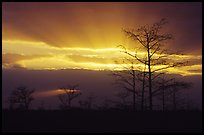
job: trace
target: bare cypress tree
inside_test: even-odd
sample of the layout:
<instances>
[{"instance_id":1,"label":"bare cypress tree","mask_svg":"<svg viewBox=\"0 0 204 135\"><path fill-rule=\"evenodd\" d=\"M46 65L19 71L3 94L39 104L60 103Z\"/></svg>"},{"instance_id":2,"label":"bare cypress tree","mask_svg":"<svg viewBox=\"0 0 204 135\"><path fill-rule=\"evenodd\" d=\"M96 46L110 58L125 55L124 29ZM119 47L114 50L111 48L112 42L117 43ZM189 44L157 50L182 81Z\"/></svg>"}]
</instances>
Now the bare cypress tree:
<instances>
[{"instance_id":1,"label":"bare cypress tree","mask_svg":"<svg viewBox=\"0 0 204 135\"><path fill-rule=\"evenodd\" d=\"M122 45L124 53L134 58L140 63L146 66L147 66L147 71L149 94L149 109L152 110L153 103L152 100L152 91L153 93L152 86L152 81L160 75L160 74L153 75L157 72L170 68L170 67L181 66L185 64L185 62L181 62L175 61L172 60L171 56L175 54L179 54L179 52L174 53L170 52L170 50L164 48L165 41L167 41L173 38L172 34L166 33L161 33L161 30L166 23L167 23L167 19L160 19L162 20L152 25L146 25L142 26L137 29L127 30L123 30L127 36L137 42L138 42L140 47L135 46L136 50L140 48L142 48L145 52L146 57L140 57L136 51L133 54ZM155 67L159 65L161 66L159 67Z\"/></svg>"},{"instance_id":2,"label":"bare cypress tree","mask_svg":"<svg viewBox=\"0 0 204 135\"><path fill-rule=\"evenodd\" d=\"M137 78L138 81L142 82L141 95L139 91L138 96L142 97L141 98L141 109L143 112L144 108L145 94L146 93L145 88L147 87L146 82L146 78L147 80L146 76L147 72L146 71L146 64L143 70L144 71L138 71Z\"/></svg>"},{"instance_id":3,"label":"bare cypress tree","mask_svg":"<svg viewBox=\"0 0 204 135\"><path fill-rule=\"evenodd\" d=\"M153 91L153 96L159 96L159 98L162 104L162 109L163 111L167 109L167 103L170 102L171 107L172 105L173 110L177 110L178 108L178 103L181 104L182 100L184 100L185 97L184 94L180 95L177 94L181 91L184 93L186 89L188 89L192 87L192 83L188 82L181 81L177 81L176 78L171 78L169 77L165 74L161 75L163 76L158 77L155 83L156 86L157 84L157 89Z\"/></svg>"},{"instance_id":4,"label":"bare cypress tree","mask_svg":"<svg viewBox=\"0 0 204 135\"><path fill-rule=\"evenodd\" d=\"M28 110L30 107L31 103L34 99L33 96L34 90L29 89L25 86L21 86L19 87L18 87L14 90L11 92L10 98L9 96L8 100L10 104L10 109L13 109L17 104L18 108Z\"/></svg>"},{"instance_id":5,"label":"bare cypress tree","mask_svg":"<svg viewBox=\"0 0 204 135\"><path fill-rule=\"evenodd\" d=\"M180 98L182 97L180 97L178 96L178 92L183 89L188 89L192 87L193 86L192 83L180 81L177 81L174 79L173 83L171 87L172 87L172 100L173 110L177 110L178 108L178 103L182 102L180 101L179 100L179 99L184 100Z\"/></svg>"},{"instance_id":6,"label":"bare cypress tree","mask_svg":"<svg viewBox=\"0 0 204 135\"><path fill-rule=\"evenodd\" d=\"M118 88L125 90L120 92L116 96L123 100L122 101L121 105L125 106L125 104L127 105L126 99L131 95L132 95L132 106L133 110L140 109L136 106L140 104L142 110L144 109L145 91L146 83L145 85L146 77L146 73L145 68L137 67L135 66L136 62L133 58L124 58L122 62L122 65L121 63L117 61L116 63L123 66L119 67L123 70L117 71L119 70L113 71L112 72L111 76L115 77L115 81L113 84L118 86ZM144 71L141 71L142 70Z\"/></svg>"},{"instance_id":7,"label":"bare cypress tree","mask_svg":"<svg viewBox=\"0 0 204 135\"><path fill-rule=\"evenodd\" d=\"M158 77L156 81L153 83L155 84L157 88L154 90L152 94L154 95L152 96L158 96L158 98L161 102L162 106L162 110L164 111L168 108L166 107L167 105L167 99L170 94L170 90L172 86L172 84L175 78L170 78L164 73L163 75Z\"/></svg>"},{"instance_id":8,"label":"bare cypress tree","mask_svg":"<svg viewBox=\"0 0 204 135\"><path fill-rule=\"evenodd\" d=\"M96 99L96 95L95 97L94 93L90 92L92 93L88 93L90 94L88 95L86 100L80 100L79 102L80 106L84 108L84 109L88 109L89 110L93 109L93 106Z\"/></svg>"},{"instance_id":9,"label":"bare cypress tree","mask_svg":"<svg viewBox=\"0 0 204 135\"><path fill-rule=\"evenodd\" d=\"M81 95L81 93L79 89L79 85L77 84L75 85L69 85L66 87L60 87L59 89L63 90L64 92L64 93L59 95L58 97L61 103L61 106L59 106L63 109L70 109L71 107L71 101L76 98L80 95Z\"/></svg>"},{"instance_id":10,"label":"bare cypress tree","mask_svg":"<svg viewBox=\"0 0 204 135\"><path fill-rule=\"evenodd\" d=\"M133 101L132 99L133 104L132 102L133 110L137 109L136 108L136 93L137 95L136 88L136 71L134 65L134 60L126 58L123 61L124 64L128 66L122 66L123 70L119 71L113 71L111 75L114 77L115 77L115 82L112 84L119 86L119 88L121 88L126 91L128 92L121 92L116 95L121 98L123 101L124 103L124 99L130 94L127 93L132 93L132 97Z\"/></svg>"}]
</instances>

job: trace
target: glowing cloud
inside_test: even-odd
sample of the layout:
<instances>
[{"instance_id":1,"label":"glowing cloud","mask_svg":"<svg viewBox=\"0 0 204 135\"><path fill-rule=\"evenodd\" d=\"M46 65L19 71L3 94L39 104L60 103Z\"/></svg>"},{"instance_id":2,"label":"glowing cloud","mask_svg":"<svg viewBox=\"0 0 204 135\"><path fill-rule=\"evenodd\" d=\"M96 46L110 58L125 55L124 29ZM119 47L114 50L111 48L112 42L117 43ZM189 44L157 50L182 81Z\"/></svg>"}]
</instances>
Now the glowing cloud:
<instances>
[{"instance_id":1,"label":"glowing cloud","mask_svg":"<svg viewBox=\"0 0 204 135\"><path fill-rule=\"evenodd\" d=\"M34 70L49 70L72 69L108 70L123 70L122 66L127 66L122 62L121 62L126 55L120 52L122 49L115 47L121 44L134 48L137 44L126 38L122 32L121 28L135 28L142 25L156 22L164 16L169 16L171 24L168 24L167 30L179 37L169 44L169 47L178 49L180 48L193 51L188 53L188 55L174 55L169 59L176 60L187 60L191 61L191 65L186 67L176 68L172 68L167 71L170 73L176 73L184 75L202 74L201 69L202 65L201 63L202 57L200 52L202 43L201 34L201 16L200 9L202 9L200 4L196 4L194 5L186 3L182 4L178 3L134 3L129 2L125 3L103 3L97 3L93 2L87 3L51 3L17 3L13 2L9 3L4 2L2 12L2 53L3 59L2 68L22 68ZM172 8L177 6L178 14L172 14ZM178 12L188 8L196 9L194 10L184 10L187 12ZM143 67L142 65L135 63L135 68ZM144 52L137 50L139 55L144 55ZM194 19L189 20L189 15L193 15ZM142 13L146 13L145 17ZM114 62L118 60L118 64ZM183 22L181 24L176 22ZM190 33L185 31L192 31ZM195 13L190 13L195 11Z\"/></svg>"}]
</instances>

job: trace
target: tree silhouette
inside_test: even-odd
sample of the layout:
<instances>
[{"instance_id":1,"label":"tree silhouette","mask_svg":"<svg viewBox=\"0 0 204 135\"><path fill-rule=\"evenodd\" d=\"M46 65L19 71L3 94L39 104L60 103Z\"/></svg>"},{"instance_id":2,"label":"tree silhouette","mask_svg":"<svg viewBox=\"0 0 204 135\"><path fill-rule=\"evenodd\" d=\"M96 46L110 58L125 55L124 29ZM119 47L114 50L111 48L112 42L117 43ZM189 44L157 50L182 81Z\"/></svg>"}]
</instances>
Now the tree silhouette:
<instances>
[{"instance_id":1,"label":"tree silhouette","mask_svg":"<svg viewBox=\"0 0 204 135\"><path fill-rule=\"evenodd\" d=\"M10 109L14 109L17 104L17 108L22 109L28 110L31 104L31 103L34 99L32 95L33 95L34 91L34 90L29 89L25 86L22 86L18 87L14 90L11 93L10 98L9 96L8 100L10 104Z\"/></svg>"},{"instance_id":2,"label":"tree silhouette","mask_svg":"<svg viewBox=\"0 0 204 135\"><path fill-rule=\"evenodd\" d=\"M146 84L145 85L146 77L146 66L145 68L141 67L136 67L135 64L136 64L135 59L129 58L124 58L121 65L123 70L119 71L112 71L111 75L115 78L115 82L113 84L124 90L118 93L116 96L122 100L122 102L114 102L120 106L125 106L123 107L129 106L128 102L126 100L131 94L132 96L132 106L133 110L140 109L136 106L138 106L138 102L140 102L141 110L144 110L145 92ZM119 63L117 60L116 63Z\"/></svg>"},{"instance_id":3,"label":"tree silhouette","mask_svg":"<svg viewBox=\"0 0 204 135\"><path fill-rule=\"evenodd\" d=\"M94 101L95 101L96 97L94 94L95 93L90 93L88 97L87 95L87 99L82 101L81 99L79 102L80 106L84 107L86 109L90 109L88 110L92 109Z\"/></svg>"},{"instance_id":4,"label":"tree silhouette","mask_svg":"<svg viewBox=\"0 0 204 135\"><path fill-rule=\"evenodd\" d=\"M156 88L152 94L154 95L152 96L158 96L158 99L161 101L162 105L162 109L164 112L167 108L166 107L167 97L169 96L171 92L170 90L172 86L172 81L173 83L174 78L169 78L165 73L161 75L155 80L154 85L156 85Z\"/></svg>"},{"instance_id":5,"label":"tree silhouette","mask_svg":"<svg viewBox=\"0 0 204 135\"><path fill-rule=\"evenodd\" d=\"M175 78L170 78L172 77L167 76L167 74L162 74L164 75L160 76L155 80L154 85L156 85L156 90L154 90L153 95L153 96L157 96L160 101L161 101L162 105L162 110L164 111L168 109L167 106L169 103L173 110L177 110L178 108L177 103L178 104L181 104L184 99L184 94L180 95L178 95L181 90L184 90L188 89L192 87L192 83L189 82L179 81ZM181 108L181 107L179 108L180 110ZM182 80L181 78L180 80ZM186 91L182 91L184 92Z\"/></svg>"},{"instance_id":6,"label":"tree silhouette","mask_svg":"<svg viewBox=\"0 0 204 135\"><path fill-rule=\"evenodd\" d=\"M44 102L42 100L39 106L38 105L38 110L45 110Z\"/></svg>"},{"instance_id":7,"label":"tree silhouette","mask_svg":"<svg viewBox=\"0 0 204 135\"><path fill-rule=\"evenodd\" d=\"M179 91L182 89L187 89L191 87L192 87L192 83L189 83L181 81L177 81L174 79L172 86L172 95L171 93L172 98L173 110L177 110L178 109L178 105L181 101L181 96L180 99L178 95L177 97Z\"/></svg>"},{"instance_id":8,"label":"tree silhouette","mask_svg":"<svg viewBox=\"0 0 204 135\"><path fill-rule=\"evenodd\" d=\"M138 81L143 84L141 84L142 86L141 87L141 91L138 92L138 96L141 97L141 102L140 100L141 104L140 102L141 110L144 110L145 108L145 97L146 93L145 95L146 91L145 88L148 86L146 82L147 81L146 74L147 74L146 69L146 64L142 70L141 67L139 72L138 70L136 75L138 76L136 76Z\"/></svg>"},{"instance_id":9,"label":"tree silhouette","mask_svg":"<svg viewBox=\"0 0 204 135\"><path fill-rule=\"evenodd\" d=\"M60 109L69 109L73 106L71 106L71 101L81 95L81 93L79 89L79 85L77 84L75 85L69 85L66 87L60 87L59 89L63 91L64 93L59 95L58 98L59 99L61 103L60 107L62 108Z\"/></svg>"},{"instance_id":10,"label":"tree silhouette","mask_svg":"<svg viewBox=\"0 0 204 135\"><path fill-rule=\"evenodd\" d=\"M174 53L169 50L165 48L164 49L165 42L173 38L172 34L166 33L161 33L161 30L166 23L167 23L167 19L160 19L162 20L152 25L146 25L142 26L137 29L127 30L123 30L127 36L137 42L138 42L140 47L135 46L135 50L134 54L132 53L128 50L123 45L119 45L123 48L123 52L129 56L137 60L139 63L144 65L144 67L147 66L148 87L149 93L148 91L149 97L149 109L152 110L153 103L152 96L153 98L152 92L153 94L152 84L153 80L159 76L161 74L157 74L157 72L159 72L169 68L178 66L182 66L187 63L186 62L180 61L176 61L172 60L171 56L174 55L179 54L179 52ZM137 53L137 49L138 50L141 49L146 53L142 56Z\"/></svg>"},{"instance_id":11,"label":"tree silhouette","mask_svg":"<svg viewBox=\"0 0 204 135\"><path fill-rule=\"evenodd\" d=\"M124 58L123 63L128 64L126 63L130 64L127 66L123 66L123 69L125 70L119 71L114 71L110 74L114 77L115 77L115 82L112 84L119 86L119 88L121 88L125 90L127 92L121 92L117 94L117 97L121 98L123 101L121 102L125 103L125 98L131 94L128 93L132 93L132 98L133 104L132 102L133 110L137 109L136 108L136 92L137 94L136 89L136 71L134 65L134 61L131 59L125 59Z\"/></svg>"}]
</instances>

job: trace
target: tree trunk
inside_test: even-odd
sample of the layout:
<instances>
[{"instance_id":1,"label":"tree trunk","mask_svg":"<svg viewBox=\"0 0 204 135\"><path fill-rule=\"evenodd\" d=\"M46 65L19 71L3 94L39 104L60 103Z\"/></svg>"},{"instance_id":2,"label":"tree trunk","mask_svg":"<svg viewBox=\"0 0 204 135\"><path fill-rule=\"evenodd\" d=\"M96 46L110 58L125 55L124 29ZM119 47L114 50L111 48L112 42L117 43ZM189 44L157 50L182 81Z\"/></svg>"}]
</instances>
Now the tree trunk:
<instances>
[{"instance_id":1,"label":"tree trunk","mask_svg":"<svg viewBox=\"0 0 204 135\"><path fill-rule=\"evenodd\" d=\"M144 70L143 77L143 82L142 87L142 91L141 104L141 109L143 112L144 108L144 96L145 82L145 72Z\"/></svg>"},{"instance_id":2,"label":"tree trunk","mask_svg":"<svg viewBox=\"0 0 204 135\"><path fill-rule=\"evenodd\" d=\"M135 81L135 71L133 69L133 110L136 110L136 100L135 97L136 99L136 94Z\"/></svg>"},{"instance_id":3,"label":"tree trunk","mask_svg":"<svg viewBox=\"0 0 204 135\"><path fill-rule=\"evenodd\" d=\"M165 109L165 94L164 85L163 83L162 86L162 104L163 112ZM162 82L164 83L164 81Z\"/></svg>"},{"instance_id":4,"label":"tree trunk","mask_svg":"<svg viewBox=\"0 0 204 135\"><path fill-rule=\"evenodd\" d=\"M151 69L150 56L150 51L149 44L147 44L148 50L147 49L148 53L148 67L149 81L149 109L152 110L152 86L151 73Z\"/></svg>"},{"instance_id":5,"label":"tree trunk","mask_svg":"<svg viewBox=\"0 0 204 135\"><path fill-rule=\"evenodd\" d=\"M177 109L176 100L176 92L174 88L173 93L173 110L176 110Z\"/></svg>"},{"instance_id":6,"label":"tree trunk","mask_svg":"<svg viewBox=\"0 0 204 135\"><path fill-rule=\"evenodd\" d=\"M71 100L69 98L68 103L68 107L71 108Z\"/></svg>"}]
</instances>

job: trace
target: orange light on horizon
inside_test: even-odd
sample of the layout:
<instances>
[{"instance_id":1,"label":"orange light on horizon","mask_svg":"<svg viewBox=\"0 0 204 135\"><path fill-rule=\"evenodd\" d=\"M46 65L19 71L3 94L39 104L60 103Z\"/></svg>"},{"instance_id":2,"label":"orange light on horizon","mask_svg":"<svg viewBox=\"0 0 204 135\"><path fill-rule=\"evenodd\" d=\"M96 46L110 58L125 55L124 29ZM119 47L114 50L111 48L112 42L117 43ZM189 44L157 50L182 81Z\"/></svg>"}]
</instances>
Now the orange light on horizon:
<instances>
[{"instance_id":1,"label":"orange light on horizon","mask_svg":"<svg viewBox=\"0 0 204 135\"><path fill-rule=\"evenodd\" d=\"M48 90L44 91L36 92L34 94L35 97L46 97L55 96L61 94L65 94L65 91L62 89L56 89L52 90ZM72 93L76 92L80 92L80 90L65 90L68 92Z\"/></svg>"},{"instance_id":2,"label":"orange light on horizon","mask_svg":"<svg viewBox=\"0 0 204 135\"><path fill-rule=\"evenodd\" d=\"M65 91L69 93L80 92L80 90L73 90L69 89L71 90L67 89L59 89L56 91L61 92Z\"/></svg>"}]
</instances>

